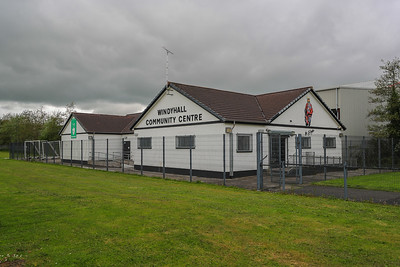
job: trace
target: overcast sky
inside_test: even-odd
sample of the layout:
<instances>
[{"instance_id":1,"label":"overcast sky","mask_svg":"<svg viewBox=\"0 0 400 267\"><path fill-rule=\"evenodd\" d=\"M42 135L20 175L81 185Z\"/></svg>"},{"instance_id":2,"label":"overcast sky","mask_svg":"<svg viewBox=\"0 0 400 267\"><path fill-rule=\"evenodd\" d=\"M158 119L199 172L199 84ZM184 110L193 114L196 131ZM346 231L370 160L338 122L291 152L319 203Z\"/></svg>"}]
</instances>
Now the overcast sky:
<instances>
[{"instance_id":1,"label":"overcast sky","mask_svg":"<svg viewBox=\"0 0 400 267\"><path fill-rule=\"evenodd\" d=\"M25 109L50 108L61 108L73 101L80 110L98 113L115 114L126 114L141 111L165 85L166 52L162 47L166 47L175 54L169 56L169 80L177 82L241 92L256 94L308 86L318 89L377 79L380 74L381 59L390 60L400 56L400 0L347 0L325 1L321 0L249 1L200 0L196 1L74 0L0 0L0 116L8 112L18 113Z\"/></svg>"}]
</instances>

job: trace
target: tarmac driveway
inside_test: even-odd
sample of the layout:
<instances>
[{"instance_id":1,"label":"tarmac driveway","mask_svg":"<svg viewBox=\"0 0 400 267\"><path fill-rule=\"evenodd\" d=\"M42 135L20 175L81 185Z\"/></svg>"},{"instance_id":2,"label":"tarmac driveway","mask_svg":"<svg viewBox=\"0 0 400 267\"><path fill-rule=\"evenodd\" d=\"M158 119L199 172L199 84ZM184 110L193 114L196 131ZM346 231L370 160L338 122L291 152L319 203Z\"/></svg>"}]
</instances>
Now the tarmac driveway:
<instances>
[{"instance_id":1,"label":"tarmac driveway","mask_svg":"<svg viewBox=\"0 0 400 267\"><path fill-rule=\"evenodd\" d=\"M400 205L400 192L392 192L372 190L360 189L348 188L348 199L355 201L366 201L376 203L395 205ZM297 189L293 189L289 192L293 192L294 194L307 195L320 196L327 197L344 198L344 188L335 187L329 186L324 186L308 185Z\"/></svg>"}]
</instances>

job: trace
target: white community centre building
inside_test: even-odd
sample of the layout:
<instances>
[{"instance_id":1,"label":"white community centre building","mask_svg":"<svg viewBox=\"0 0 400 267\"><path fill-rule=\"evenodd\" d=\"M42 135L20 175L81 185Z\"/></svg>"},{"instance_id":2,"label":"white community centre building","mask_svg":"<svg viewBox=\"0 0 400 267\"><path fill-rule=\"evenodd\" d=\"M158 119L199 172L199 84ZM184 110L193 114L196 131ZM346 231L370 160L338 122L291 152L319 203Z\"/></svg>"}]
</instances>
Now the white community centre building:
<instances>
[{"instance_id":1,"label":"white community centre building","mask_svg":"<svg viewBox=\"0 0 400 267\"><path fill-rule=\"evenodd\" d=\"M340 162L342 157L342 140L345 127L311 87L295 89L259 95L255 95L169 82L157 95L142 113L124 116L117 116L93 114L73 113L61 131L64 157L78 161L83 158L90 162L92 148L87 145L85 152L76 152L68 146L78 147L75 140L93 140L104 145L100 148L96 148L96 153L104 153L109 157L111 152L127 154L135 169L160 172L188 174L189 168L193 175L222 178L224 173L231 178L256 174L257 166L257 133L262 133L262 143L263 157L269 166L281 161L289 162L294 160L294 155L299 152L295 142L301 134L302 154L312 155L314 164L316 158L326 155ZM110 150L109 142L112 138L116 143Z\"/></svg>"},{"instance_id":2,"label":"white community centre building","mask_svg":"<svg viewBox=\"0 0 400 267\"><path fill-rule=\"evenodd\" d=\"M73 112L64 125L60 132L61 138L61 147L60 151L63 160L67 161L80 162L87 164L95 159L99 161L103 161L107 159L111 161L115 159L119 161L123 157L129 160L132 158L131 151L131 146L129 136L133 137L133 132L130 128L141 113L131 114L124 116L99 114L81 113Z\"/></svg>"}]
</instances>

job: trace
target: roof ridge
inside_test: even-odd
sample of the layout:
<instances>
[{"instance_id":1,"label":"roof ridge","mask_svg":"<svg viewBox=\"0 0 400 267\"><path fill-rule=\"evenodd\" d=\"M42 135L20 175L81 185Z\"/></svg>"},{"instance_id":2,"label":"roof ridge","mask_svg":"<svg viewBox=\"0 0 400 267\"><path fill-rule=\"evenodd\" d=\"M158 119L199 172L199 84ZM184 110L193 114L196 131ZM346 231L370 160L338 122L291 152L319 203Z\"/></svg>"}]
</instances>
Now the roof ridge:
<instances>
[{"instance_id":1,"label":"roof ridge","mask_svg":"<svg viewBox=\"0 0 400 267\"><path fill-rule=\"evenodd\" d=\"M283 93L294 92L292 91L302 90L313 89L313 87L312 86L308 86L306 87L296 88L287 90L272 92L261 94L255 95L258 97L262 96L278 94Z\"/></svg>"},{"instance_id":2,"label":"roof ridge","mask_svg":"<svg viewBox=\"0 0 400 267\"><path fill-rule=\"evenodd\" d=\"M209 87L201 86L186 84L173 82L169 82L168 85L171 84L187 86L195 87L205 89L216 91L228 93L244 95L249 96L256 96L251 94L238 92L233 91L229 91L224 89L213 88Z\"/></svg>"},{"instance_id":3,"label":"roof ridge","mask_svg":"<svg viewBox=\"0 0 400 267\"><path fill-rule=\"evenodd\" d=\"M141 112L130 114L123 115L111 114L95 113L78 112L72 112L72 114L84 115L97 116L107 116L112 117L110 116L119 117L123 117L132 116L138 114L142 113Z\"/></svg>"},{"instance_id":4,"label":"roof ridge","mask_svg":"<svg viewBox=\"0 0 400 267\"><path fill-rule=\"evenodd\" d=\"M262 115L262 116L267 123L269 121L267 120L264 112L260 104L257 96L254 96L255 99L258 107L259 108Z\"/></svg>"}]
</instances>

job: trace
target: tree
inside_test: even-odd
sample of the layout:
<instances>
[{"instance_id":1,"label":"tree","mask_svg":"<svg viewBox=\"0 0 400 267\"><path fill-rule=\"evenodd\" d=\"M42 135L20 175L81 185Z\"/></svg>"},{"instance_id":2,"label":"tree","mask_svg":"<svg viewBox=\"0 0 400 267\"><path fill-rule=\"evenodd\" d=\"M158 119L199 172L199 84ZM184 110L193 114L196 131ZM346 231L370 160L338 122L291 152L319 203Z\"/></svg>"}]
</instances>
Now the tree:
<instances>
[{"instance_id":1,"label":"tree","mask_svg":"<svg viewBox=\"0 0 400 267\"><path fill-rule=\"evenodd\" d=\"M382 60L383 65L379 67L384 72L375 82L376 89L372 90L370 99L370 103L374 105L374 108L369 112L369 116L374 123L369 126L369 130L372 135L376 137L400 138L400 58L396 58L391 61L386 61Z\"/></svg>"},{"instance_id":2,"label":"tree","mask_svg":"<svg viewBox=\"0 0 400 267\"><path fill-rule=\"evenodd\" d=\"M27 140L45 140L52 141L60 139L59 132L71 113L75 110L75 103L71 103L65 106L65 111L57 111L50 114L44 111L42 107L36 110L25 110L18 114L5 114L0 120L0 144L6 144L14 142L23 142Z\"/></svg>"},{"instance_id":3,"label":"tree","mask_svg":"<svg viewBox=\"0 0 400 267\"><path fill-rule=\"evenodd\" d=\"M43 126L43 128L40 134L40 139L42 140L46 140L50 141L57 140L60 138L59 133L63 125L65 119L64 118L63 114L60 112L56 112L47 119Z\"/></svg>"}]
</instances>

